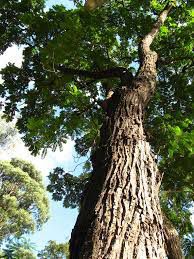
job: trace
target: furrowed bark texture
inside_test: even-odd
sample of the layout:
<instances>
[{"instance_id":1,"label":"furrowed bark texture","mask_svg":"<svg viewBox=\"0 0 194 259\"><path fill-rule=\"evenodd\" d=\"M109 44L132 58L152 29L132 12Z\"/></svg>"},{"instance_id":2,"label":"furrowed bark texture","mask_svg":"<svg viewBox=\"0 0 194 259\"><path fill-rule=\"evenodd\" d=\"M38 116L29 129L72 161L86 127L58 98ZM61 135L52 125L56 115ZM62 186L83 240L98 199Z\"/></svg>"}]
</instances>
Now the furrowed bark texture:
<instances>
[{"instance_id":1,"label":"furrowed bark texture","mask_svg":"<svg viewBox=\"0 0 194 259\"><path fill-rule=\"evenodd\" d=\"M181 247L181 242L177 231L167 217L163 214L164 235L165 239L166 249L167 255L169 259L182 259L184 258Z\"/></svg>"},{"instance_id":2,"label":"furrowed bark texture","mask_svg":"<svg viewBox=\"0 0 194 259\"><path fill-rule=\"evenodd\" d=\"M119 101L118 107L112 108L112 116L108 118L103 127L102 132L102 147L98 150L93 159L94 170L87 197L84 203L72 236L74 240L71 244L72 254L71 258L109 258L113 259L120 258L165 258L164 241L162 226L162 217L158 197L159 188L161 179L148 142L146 142L142 124L143 111L142 98L137 91L123 90L120 95L114 96L112 100L114 104Z\"/></svg>"},{"instance_id":3,"label":"furrowed bark texture","mask_svg":"<svg viewBox=\"0 0 194 259\"><path fill-rule=\"evenodd\" d=\"M148 258L153 259L161 259L166 258L164 233L163 226L163 220L158 195L161 182L161 176L156 163L149 144L146 139L143 127L143 121L144 111L146 106L154 92L156 84L156 66L157 54L150 50L150 46L161 25L164 21L170 9L169 7L162 12L152 30L142 41L140 45L140 51L141 65L137 75L133 81L131 90L125 87L117 90L109 100L106 119L101 129L101 140L98 150L92 155L93 171L91 180L87 188L86 192L76 224L73 230L70 245L70 259L144 259Z\"/></svg>"}]
</instances>

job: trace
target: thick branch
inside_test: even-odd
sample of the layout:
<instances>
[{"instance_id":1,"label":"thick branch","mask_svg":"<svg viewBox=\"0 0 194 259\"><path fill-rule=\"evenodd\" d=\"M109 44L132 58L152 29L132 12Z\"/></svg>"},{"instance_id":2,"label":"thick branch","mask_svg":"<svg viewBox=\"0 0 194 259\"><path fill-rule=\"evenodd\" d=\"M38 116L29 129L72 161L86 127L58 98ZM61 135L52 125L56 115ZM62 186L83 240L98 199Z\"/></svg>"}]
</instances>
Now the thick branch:
<instances>
[{"instance_id":1,"label":"thick branch","mask_svg":"<svg viewBox=\"0 0 194 259\"><path fill-rule=\"evenodd\" d=\"M157 21L156 21L151 30L141 41L139 45L140 65L134 85L136 89L137 88L144 89L142 90L144 94L145 103L147 103L154 92L156 87L156 79L157 73L156 68L156 64L158 56L156 52L151 50L150 47L160 28L166 20L167 16L170 11L172 7L172 5L167 5L158 17Z\"/></svg>"},{"instance_id":2,"label":"thick branch","mask_svg":"<svg viewBox=\"0 0 194 259\"><path fill-rule=\"evenodd\" d=\"M144 54L150 51L150 46L152 43L154 39L158 33L161 27L164 23L169 13L172 8L172 5L168 4L160 14L156 22L153 26L151 30L143 39L141 43L141 47L142 51Z\"/></svg>"},{"instance_id":3,"label":"thick branch","mask_svg":"<svg viewBox=\"0 0 194 259\"><path fill-rule=\"evenodd\" d=\"M56 67L57 70L64 74L68 75L77 76L94 79L97 80L101 79L116 78L120 78L122 81L122 79L128 77L131 81L133 77L133 76L131 72L130 72L125 68L121 67L111 68L106 70L92 71L82 70L78 69L68 68L63 65L60 65Z\"/></svg>"}]
</instances>

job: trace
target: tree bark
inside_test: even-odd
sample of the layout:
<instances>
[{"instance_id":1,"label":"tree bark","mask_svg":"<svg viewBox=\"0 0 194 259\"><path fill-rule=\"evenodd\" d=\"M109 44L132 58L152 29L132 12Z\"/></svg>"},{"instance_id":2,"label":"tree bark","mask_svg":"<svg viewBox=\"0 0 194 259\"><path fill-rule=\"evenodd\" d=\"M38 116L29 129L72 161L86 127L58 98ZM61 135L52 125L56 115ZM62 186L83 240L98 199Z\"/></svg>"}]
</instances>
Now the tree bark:
<instances>
[{"instance_id":1,"label":"tree bark","mask_svg":"<svg viewBox=\"0 0 194 259\"><path fill-rule=\"evenodd\" d=\"M94 169L90 184L75 227L72 234L71 249L71 258L90 258L94 259L101 258L109 258L113 259L120 258L165 258L164 238L162 224L162 216L158 197L159 187L161 182L161 178L149 144L146 140L142 123L143 117L144 97L136 90L131 91L127 89L122 89L119 93L115 93L109 105L109 114L102 128L101 135L101 146L93 156L93 165Z\"/></svg>"},{"instance_id":2,"label":"tree bark","mask_svg":"<svg viewBox=\"0 0 194 259\"><path fill-rule=\"evenodd\" d=\"M163 214L164 229L164 233L166 248L166 252L169 259L182 259L184 258L181 247L181 242L177 231L174 227L170 221L167 217L167 216Z\"/></svg>"},{"instance_id":3,"label":"tree bark","mask_svg":"<svg viewBox=\"0 0 194 259\"><path fill-rule=\"evenodd\" d=\"M91 158L93 165L93 171L90 182L87 188L86 192L76 224L72 232L70 244L70 259L144 259L148 258L153 259L161 259L166 258L164 230L163 227L163 220L158 195L162 177L158 170L155 158L147 141L143 126L143 120L145 108L154 92L156 85L156 66L157 56L156 52L150 50L150 46L160 27L164 22L171 7L167 6L164 11L160 14L150 33L146 35L140 44L140 57L141 61L140 68L136 77L132 83L131 89L123 87L115 92L109 100L106 111L107 113L106 119L101 129L100 143L98 148Z\"/></svg>"}]
</instances>

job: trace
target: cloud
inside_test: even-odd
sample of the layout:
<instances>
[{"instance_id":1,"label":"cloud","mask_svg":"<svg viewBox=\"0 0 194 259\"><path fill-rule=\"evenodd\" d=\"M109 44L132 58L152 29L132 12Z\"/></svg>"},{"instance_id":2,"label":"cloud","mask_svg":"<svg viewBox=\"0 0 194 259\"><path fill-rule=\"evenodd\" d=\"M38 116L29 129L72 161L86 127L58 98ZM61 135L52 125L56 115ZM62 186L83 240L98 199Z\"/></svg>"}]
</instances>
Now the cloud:
<instances>
[{"instance_id":1,"label":"cloud","mask_svg":"<svg viewBox=\"0 0 194 259\"><path fill-rule=\"evenodd\" d=\"M9 62L15 64L15 66L20 67L21 67L23 59L23 47L19 47L15 45L13 45L6 50L3 55L0 55L0 70L6 66ZM1 75L0 78L0 83L4 82L3 81Z\"/></svg>"},{"instance_id":2,"label":"cloud","mask_svg":"<svg viewBox=\"0 0 194 259\"><path fill-rule=\"evenodd\" d=\"M57 150L54 152L50 150L48 150L47 155L43 159L40 155L36 156L32 156L30 152L22 140L18 138L16 142L11 146L10 146L8 150L7 149L3 150L0 151L0 160L9 160L14 157L20 158L27 161L31 162L36 168L42 172L44 176L48 174L54 167L61 166L65 163L69 163L73 162L72 160L74 149L74 142L70 140L68 140L66 144L63 145L63 151Z\"/></svg>"},{"instance_id":3,"label":"cloud","mask_svg":"<svg viewBox=\"0 0 194 259\"><path fill-rule=\"evenodd\" d=\"M0 69L4 68L9 62L14 63L16 66L21 67L23 59L23 48L21 47L19 47L15 45L12 45L14 46L8 48L4 53L3 55L0 55Z\"/></svg>"}]
</instances>

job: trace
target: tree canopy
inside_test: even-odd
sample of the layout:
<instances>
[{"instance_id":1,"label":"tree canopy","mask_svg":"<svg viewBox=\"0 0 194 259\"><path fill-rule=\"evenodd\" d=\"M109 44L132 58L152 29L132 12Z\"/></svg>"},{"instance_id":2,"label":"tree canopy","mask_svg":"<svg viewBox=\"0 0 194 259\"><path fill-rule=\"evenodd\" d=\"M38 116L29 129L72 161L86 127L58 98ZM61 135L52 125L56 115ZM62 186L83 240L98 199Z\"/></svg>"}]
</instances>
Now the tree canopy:
<instances>
[{"instance_id":1,"label":"tree canopy","mask_svg":"<svg viewBox=\"0 0 194 259\"><path fill-rule=\"evenodd\" d=\"M38 258L43 259L48 259L46 258L52 259L56 259L54 258L61 259L68 259L69 257L69 247L68 243L57 243L56 241L50 240L45 248L38 253Z\"/></svg>"},{"instance_id":2,"label":"tree canopy","mask_svg":"<svg viewBox=\"0 0 194 259\"><path fill-rule=\"evenodd\" d=\"M116 89L124 85L129 86L132 78L136 75L140 62L138 52L138 45L143 36L149 31L157 16L164 7L167 1L143 1L135 0L113 1L106 1L102 8L98 8L89 13L83 6L81 1L76 1L76 8L68 11L63 5L58 5L47 11L43 10L42 1L4 1L1 10L0 25L4 32L0 47L2 53L12 42L23 46L24 60L21 69L10 63L1 73L4 81L0 87L1 96L6 98L5 105L5 113L8 119L12 120L17 111L20 115L17 124L19 131L24 135L23 139L33 153L37 154L40 150L59 147L70 137L76 142L76 150L81 155L85 155L89 152L93 152L98 144L100 127L105 116L102 109L102 101L109 89ZM194 139L193 118L194 112L193 99L194 95L193 78L194 67L193 58L193 44L192 40L193 16L192 1L181 1L174 1L175 5L152 46L152 50L156 50L159 56L158 63L157 91L148 108L145 120L149 140L156 155L161 172L164 172L161 194L161 200L163 209L182 235L190 233L192 229L190 218L190 209L193 200L194 180L193 172L194 164ZM9 12L14 7L14 14L10 17ZM27 12L22 8L28 7ZM5 30L7 25L10 30Z\"/></svg>"},{"instance_id":3,"label":"tree canopy","mask_svg":"<svg viewBox=\"0 0 194 259\"><path fill-rule=\"evenodd\" d=\"M46 222L48 218L48 199L46 195L46 191L43 185L42 180L40 173L35 169L33 165L27 162L21 160L15 159L10 160L12 161L0 161L0 187L1 185L0 196L0 240L1 242L13 236L18 237L26 233L32 232L36 229L40 228L42 224Z\"/></svg>"},{"instance_id":4,"label":"tree canopy","mask_svg":"<svg viewBox=\"0 0 194 259\"><path fill-rule=\"evenodd\" d=\"M34 253L34 245L27 239L23 237L23 238L18 239L14 239L10 240L10 242L6 244L6 247L2 249L2 254L0 258L13 259L22 259L20 258L27 259L36 259L36 257Z\"/></svg>"},{"instance_id":5,"label":"tree canopy","mask_svg":"<svg viewBox=\"0 0 194 259\"><path fill-rule=\"evenodd\" d=\"M69 257L69 244L67 243L58 243L54 240L50 240L43 250L37 252L37 255L35 255L35 249L36 251L34 244L30 242L31 241L23 237L22 238L10 240L2 250L0 253L0 258L11 259L34 259L38 258L43 259L68 259Z\"/></svg>"},{"instance_id":6,"label":"tree canopy","mask_svg":"<svg viewBox=\"0 0 194 259\"><path fill-rule=\"evenodd\" d=\"M24 24L23 21L26 15L31 14L33 15L40 14L43 9L44 5L44 0L24 0L20 1L16 0L2 0L1 2L0 11L1 15L0 22L0 29L1 33L0 46L0 52L1 54L10 46L14 43L16 44L20 44L24 42L25 38L28 34Z\"/></svg>"}]
</instances>

